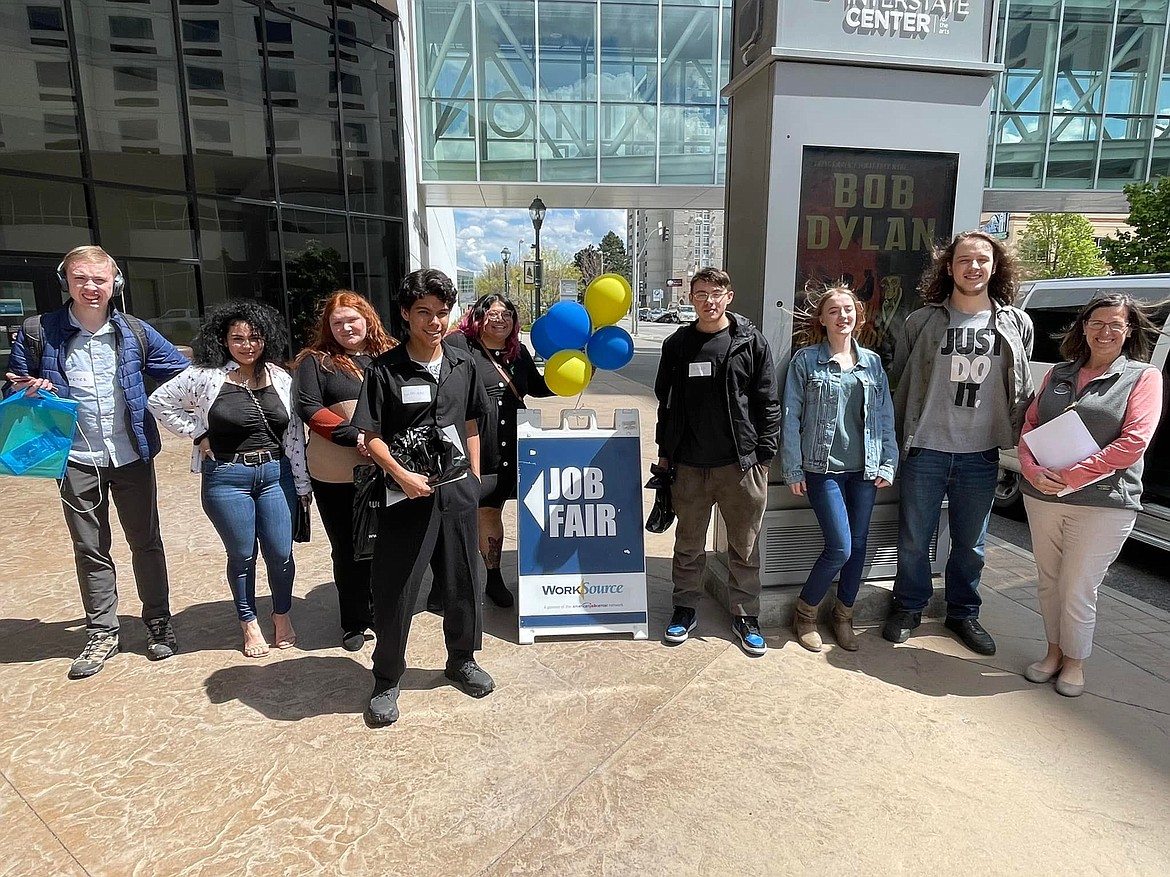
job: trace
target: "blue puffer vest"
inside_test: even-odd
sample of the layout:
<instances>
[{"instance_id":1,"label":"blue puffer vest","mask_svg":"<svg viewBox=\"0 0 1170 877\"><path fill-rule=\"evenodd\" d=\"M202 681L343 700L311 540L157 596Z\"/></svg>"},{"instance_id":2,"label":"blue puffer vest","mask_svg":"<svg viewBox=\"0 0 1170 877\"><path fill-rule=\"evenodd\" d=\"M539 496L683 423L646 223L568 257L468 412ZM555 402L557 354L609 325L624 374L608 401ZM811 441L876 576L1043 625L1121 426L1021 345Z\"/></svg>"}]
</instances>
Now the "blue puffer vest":
<instances>
[{"instance_id":1,"label":"blue puffer vest","mask_svg":"<svg viewBox=\"0 0 1170 877\"><path fill-rule=\"evenodd\" d=\"M140 321L145 334L148 350L142 351L133 331L119 312L111 308L110 318L117 331L117 379L125 397L127 422L141 458L145 460L153 459L159 452L161 445L157 424L146 408L147 395L143 374L160 381L168 380L184 371L190 364L186 357L147 323ZM41 317L43 348L39 364L28 364L23 330L18 334L10 355L9 370L15 374L37 376L50 380L61 398L72 398L71 390L65 375L65 362L68 343L80 330L70 322L67 304Z\"/></svg>"}]
</instances>

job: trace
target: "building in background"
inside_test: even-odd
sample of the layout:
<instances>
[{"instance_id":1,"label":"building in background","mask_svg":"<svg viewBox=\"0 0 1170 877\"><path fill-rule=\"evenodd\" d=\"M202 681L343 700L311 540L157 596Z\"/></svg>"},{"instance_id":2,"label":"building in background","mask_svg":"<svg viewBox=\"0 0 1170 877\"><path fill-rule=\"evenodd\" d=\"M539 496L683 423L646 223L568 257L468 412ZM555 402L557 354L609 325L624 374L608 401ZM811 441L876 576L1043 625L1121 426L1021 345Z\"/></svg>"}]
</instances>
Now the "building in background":
<instances>
[{"instance_id":1,"label":"building in background","mask_svg":"<svg viewBox=\"0 0 1170 877\"><path fill-rule=\"evenodd\" d=\"M627 211L626 247L633 263L635 259L634 230L637 223L637 281L639 306L669 308L685 300L692 275L702 267L723 267L723 210L687 210L642 209ZM659 299L657 290L663 291Z\"/></svg>"},{"instance_id":2,"label":"building in background","mask_svg":"<svg viewBox=\"0 0 1170 877\"><path fill-rule=\"evenodd\" d=\"M247 0L39 0L8 3L0 4L0 41L5 59L0 104L0 298L20 300L26 313L49 310L63 299L54 273L62 253L80 244L99 243L115 256L127 278L125 306L180 344L189 342L204 308L232 297L258 298L280 309L296 327L317 297L341 286L360 290L385 313L391 289L407 266L407 197L400 97L399 32L393 12L368 0L252 3Z\"/></svg>"},{"instance_id":3,"label":"building in background","mask_svg":"<svg viewBox=\"0 0 1170 877\"><path fill-rule=\"evenodd\" d=\"M465 310L471 305L474 304L477 298L475 290L475 272L464 269L457 269L456 274L457 283L458 301L461 307Z\"/></svg>"}]
</instances>

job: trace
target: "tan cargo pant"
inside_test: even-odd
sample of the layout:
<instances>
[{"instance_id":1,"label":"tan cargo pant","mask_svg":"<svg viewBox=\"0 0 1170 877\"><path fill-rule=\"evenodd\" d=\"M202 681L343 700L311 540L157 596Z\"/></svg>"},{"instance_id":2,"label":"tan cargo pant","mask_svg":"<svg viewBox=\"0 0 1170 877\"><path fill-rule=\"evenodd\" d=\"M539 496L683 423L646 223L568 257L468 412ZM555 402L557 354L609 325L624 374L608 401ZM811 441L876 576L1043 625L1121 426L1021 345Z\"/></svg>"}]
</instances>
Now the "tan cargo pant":
<instances>
[{"instance_id":1,"label":"tan cargo pant","mask_svg":"<svg viewBox=\"0 0 1170 877\"><path fill-rule=\"evenodd\" d=\"M755 465L745 472L737 465L712 468L702 468L679 464L672 490L672 499L677 518L672 572L674 605L697 609L702 593L701 583L706 561L706 538L713 506L717 504L726 524L730 576L728 610L734 616L758 616L760 603L759 550L758 539L767 497L768 474L766 466Z\"/></svg>"}]
</instances>

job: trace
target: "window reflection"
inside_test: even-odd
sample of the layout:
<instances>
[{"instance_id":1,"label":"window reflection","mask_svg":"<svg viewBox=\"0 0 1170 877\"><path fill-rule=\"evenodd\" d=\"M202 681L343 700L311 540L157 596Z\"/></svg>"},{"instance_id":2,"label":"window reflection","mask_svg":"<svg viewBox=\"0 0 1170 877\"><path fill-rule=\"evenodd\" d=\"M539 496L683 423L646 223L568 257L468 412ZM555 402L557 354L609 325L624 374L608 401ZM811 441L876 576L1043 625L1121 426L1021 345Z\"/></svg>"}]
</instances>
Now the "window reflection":
<instances>
[{"instance_id":1,"label":"window reflection","mask_svg":"<svg viewBox=\"0 0 1170 877\"><path fill-rule=\"evenodd\" d=\"M339 214L290 209L282 209L281 216L284 250L286 287L294 346L302 345L315 322L319 302L337 289L352 287L345 215Z\"/></svg>"},{"instance_id":2,"label":"window reflection","mask_svg":"<svg viewBox=\"0 0 1170 877\"><path fill-rule=\"evenodd\" d=\"M198 330L200 321L195 265L185 264L124 260L121 266L126 278L126 307L134 315L143 319L174 344L189 346Z\"/></svg>"},{"instance_id":3,"label":"window reflection","mask_svg":"<svg viewBox=\"0 0 1170 877\"><path fill-rule=\"evenodd\" d=\"M78 184L41 180L0 173L0 249L23 253L46 252L62 254L76 246L91 242L88 212L82 186Z\"/></svg>"},{"instance_id":4,"label":"window reflection","mask_svg":"<svg viewBox=\"0 0 1170 877\"><path fill-rule=\"evenodd\" d=\"M357 63L344 62L343 67L361 83L361 91L368 96L364 101L346 102L343 106L342 139L344 143L347 184L352 210L369 213L401 216L403 212L399 121L396 98L398 92L394 56L360 44L355 44Z\"/></svg>"},{"instance_id":5,"label":"window reflection","mask_svg":"<svg viewBox=\"0 0 1170 877\"><path fill-rule=\"evenodd\" d=\"M596 63L596 6L569 2L543 2L539 4L540 26L540 93L542 100L595 100L597 86Z\"/></svg>"},{"instance_id":6,"label":"window reflection","mask_svg":"<svg viewBox=\"0 0 1170 877\"><path fill-rule=\"evenodd\" d=\"M377 220L356 217L351 220L352 243L353 281L355 290L366 296L373 304L386 325L391 325L386 319L392 314L391 295L398 278L397 273L405 263L404 232L401 222Z\"/></svg>"},{"instance_id":7,"label":"window reflection","mask_svg":"<svg viewBox=\"0 0 1170 877\"><path fill-rule=\"evenodd\" d=\"M111 252L140 257L166 259L192 258L193 246L187 198L183 195L167 195L98 186L95 190L97 219L103 246Z\"/></svg>"},{"instance_id":8,"label":"window reflection","mask_svg":"<svg viewBox=\"0 0 1170 877\"><path fill-rule=\"evenodd\" d=\"M199 199L198 211L202 248L202 275L205 307L232 298L251 298L261 300L283 311L283 298L275 208L213 199Z\"/></svg>"},{"instance_id":9,"label":"window reflection","mask_svg":"<svg viewBox=\"0 0 1170 877\"><path fill-rule=\"evenodd\" d=\"M479 90L482 97L491 99L512 98L533 98L535 74L535 4L526 0L479 0L476 9Z\"/></svg>"}]
</instances>

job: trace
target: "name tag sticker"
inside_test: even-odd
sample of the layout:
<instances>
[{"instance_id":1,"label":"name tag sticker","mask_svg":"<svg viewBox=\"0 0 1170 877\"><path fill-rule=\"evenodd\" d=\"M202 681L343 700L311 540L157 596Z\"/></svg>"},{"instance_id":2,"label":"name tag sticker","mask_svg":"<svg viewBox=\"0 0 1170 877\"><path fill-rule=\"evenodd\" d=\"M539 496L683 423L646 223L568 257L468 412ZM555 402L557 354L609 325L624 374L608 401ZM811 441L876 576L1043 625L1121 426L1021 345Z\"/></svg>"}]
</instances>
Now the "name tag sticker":
<instances>
[{"instance_id":1,"label":"name tag sticker","mask_svg":"<svg viewBox=\"0 0 1170 877\"><path fill-rule=\"evenodd\" d=\"M68 381L70 386L77 389L95 390L95 379L92 372L78 371L68 374Z\"/></svg>"},{"instance_id":2,"label":"name tag sticker","mask_svg":"<svg viewBox=\"0 0 1170 877\"><path fill-rule=\"evenodd\" d=\"M712 376L712 363L704 361L702 362L693 362L689 364L689 377L707 377Z\"/></svg>"},{"instance_id":3,"label":"name tag sticker","mask_svg":"<svg viewBox=\"0 0 1170 877\"><path fill-rule=\"evenodd\" d=\"M401 392L402 402L405 404L418 404L429 403L431 400L431 387L428 385L412 385L402 387Z\"/></svg>"}]
</instances>

